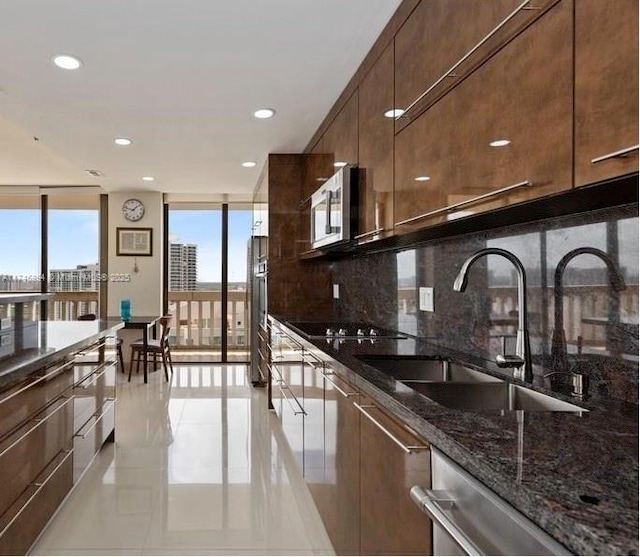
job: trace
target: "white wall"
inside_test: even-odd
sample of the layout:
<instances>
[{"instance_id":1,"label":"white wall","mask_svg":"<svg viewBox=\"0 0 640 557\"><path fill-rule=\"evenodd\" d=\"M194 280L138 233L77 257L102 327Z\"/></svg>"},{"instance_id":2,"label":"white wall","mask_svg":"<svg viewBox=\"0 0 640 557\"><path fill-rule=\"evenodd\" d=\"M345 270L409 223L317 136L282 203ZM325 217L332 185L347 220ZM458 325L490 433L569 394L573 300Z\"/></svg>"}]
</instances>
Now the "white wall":
<instances>
[{"instance_id":1,"label":"white wall","mask_svg":"<svg viewBox=\"0 0 640 557\"><path fill-rule=\"evenodd\" d=\"M109 281L108 308L108 317L120 317L120 300L127 297L132 301L132 315L162 315L162 270L163 266L162 249L163 225L163 198L160 192L115 192L109 194L109 236L108 240L109 268L109 275L129 274L131 278L130 282L119 282ZM138 274L133 271L136 258L129 256L116 256L116 231L118 227L139 228L153 228L153 242L152 256L137 257ZM135 223L125 220L122 214L122 205L128 198L137 198L145 204L145 216Z\"/></svg>"}]
</instances>

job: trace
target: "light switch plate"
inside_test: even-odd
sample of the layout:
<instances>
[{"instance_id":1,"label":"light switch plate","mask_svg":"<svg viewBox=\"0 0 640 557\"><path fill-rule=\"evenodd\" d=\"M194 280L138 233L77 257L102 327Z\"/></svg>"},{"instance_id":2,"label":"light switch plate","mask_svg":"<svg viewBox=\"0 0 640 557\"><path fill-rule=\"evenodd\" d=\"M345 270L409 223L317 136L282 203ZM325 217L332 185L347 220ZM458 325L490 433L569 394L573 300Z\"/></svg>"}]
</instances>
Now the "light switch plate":
<instances>
[{"instance_id":1,"label":"light switch plate","mask_svg":"<svg viewBox=\"0 0 640 557\"><path fill-rule=\"evenodd\" d=\"M335 299L339 299L339 284L333 284L333 298Z\"/></svg>"},{"instance_id":2,"label":"light switch plate","mask_svg":"<svg viewBox=\"0 0 640 557\"><path fill-rule=\"evenodd\" d=\"M434 288L430 287L419 287L419 308L421 311L434 312Z\"/></svg>"}]
</instances>

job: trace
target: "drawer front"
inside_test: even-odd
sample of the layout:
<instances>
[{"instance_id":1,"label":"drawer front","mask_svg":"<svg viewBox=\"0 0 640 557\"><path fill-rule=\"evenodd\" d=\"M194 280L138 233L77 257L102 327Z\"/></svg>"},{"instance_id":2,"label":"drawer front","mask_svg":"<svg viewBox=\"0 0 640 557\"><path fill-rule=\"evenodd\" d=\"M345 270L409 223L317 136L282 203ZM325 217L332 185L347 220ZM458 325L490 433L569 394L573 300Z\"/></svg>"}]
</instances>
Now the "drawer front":
<instances>
[{"instance_id":1,"label":"drawer front","mask_svg":"<svg viewBox=\"0 0 640 557\"><path fill-rule=\"evenodd\" d=\"M73 470L73 483L75 484L82 476L84 472L109 436L114 431L115 425L115 400L108 400L90 418L81 429L74 435L73 442L74 455Z\"/></svg>"},{"instance_id":2,"label":"drawer front","mask_svg":"<svg viewBox=\"0 0 640 557\"><path fill-rule=\"evenodd\" d=\"M62 451L33 483L28 486L14 504L0 519L0 555L24 555L33 543L72 487L72 451Z\"/></svg>"},{"instance_id":3,"label":"drawer front","mask_svg":"<svg viewBox=\"0 0 640 557\"><path fill-rule=\"evenodd\" d=\"M3 441L0 445L0 513L4 513L16 500L20 495L61 451L71 448L73 415L73 397L61 397Z\"/></svg>"},{"instance_id":4,"label":"drawer front","mask_svg":"<svg viewBox=\"0 0 640 557\"><path fill-rule=\"evenodd\" d=\"M115 398L115 364L109 364L98 368L96 371L74 386L73 393L75 397L74 406L74 432L78 432L103 404L106 400Z\"/></svg>"},{"instance_id":5,"label":"drawer front","mask_svg":"<svg viewBox=\"0 0 640 557\"><path fill-rule=\"evenodd\" d=\"M31 375L23 382L0 394L0 440L25 421L33 416L71 387L73 379L72 367L73 361L67 362L58 362Z\"/></svg>"}]
</instances>

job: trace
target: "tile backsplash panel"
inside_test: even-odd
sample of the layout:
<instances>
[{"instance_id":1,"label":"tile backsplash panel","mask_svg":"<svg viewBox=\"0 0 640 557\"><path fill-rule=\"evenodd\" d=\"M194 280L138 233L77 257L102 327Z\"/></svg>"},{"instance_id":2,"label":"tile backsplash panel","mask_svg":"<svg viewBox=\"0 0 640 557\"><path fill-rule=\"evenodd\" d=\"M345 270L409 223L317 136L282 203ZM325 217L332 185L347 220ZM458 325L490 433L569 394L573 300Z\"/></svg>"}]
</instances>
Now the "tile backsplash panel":
<instances>
[{"instance_id":1,"label":"tile backsplash panel","mask_svg":"<svg viewBox=\"0 0 640 557\"><path fill-rule=\"evenodd\" d=\"M400 251L360 256L332 263L332 280L340 285L340 299L333 302L336 318L363 320L429 340L433 343L492 361L502 352L513 353L518 316L517 279L514 266L505 258L495 255L480 258L471 267L465 292L457 293L451 288L463 262L476 251L489 247L506 249L519 258L526 270L528 321L535 376L534 382L560 391L569 389L568 375L543 376L551 372L580 372L589 375L591 396L638 402L638 206L634 205L516 226L429 243ZM611 274L601 257L573 251L585 247L599 249L625 282L618 292L611 284ZM435 312L419 311L419 287L432 287L435 291ZM566 352L552 347L553 330L564 332ZM554 285L558 264L566 254L570 258L561 274L562 291ZM553 311L562 293L562 311L559 317Z\"/></svg>"}]
</instances>

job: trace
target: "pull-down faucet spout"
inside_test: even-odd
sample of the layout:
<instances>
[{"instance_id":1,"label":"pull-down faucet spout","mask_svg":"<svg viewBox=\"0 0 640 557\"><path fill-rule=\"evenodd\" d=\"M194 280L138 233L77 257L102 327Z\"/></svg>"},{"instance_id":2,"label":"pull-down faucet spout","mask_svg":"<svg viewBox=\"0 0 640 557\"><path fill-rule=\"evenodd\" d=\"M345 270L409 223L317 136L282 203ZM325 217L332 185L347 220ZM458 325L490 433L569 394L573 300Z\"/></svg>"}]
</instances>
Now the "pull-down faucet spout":
<instances>
[{"instance_id":1,"label":"pull-down faucet spout","mask_svg":"<svg viewBox=\"0 0 640 557\"><path fill-rule=\"evenodd\" d=\"M516 338L516 347L514 355L500 354L495 358L498 366L503 368L512 367L514 377L532 383L533 377L529 336L527 325L526 278L525 270L520 260L511 252L498 248L485 248L475 253L464 262L454 282L453 289L458 292L464 292L467 286L469 269L475 261L484 256L491 255L499 255L510 261L516 268L518 280L518 328Z\"/></svg>"},{"instance_id":2,"label":"pull-down faucet spout","mask_svg":"<svg viewBox=\"0 0 640 557\"><path fill-rule=\"evenodd\" d=\"M554 327L551 344L552 366L553 372L567 372L567 348L563 320L564 307L563 292L563 274L570 261L577 256L584 254L589 254L600 258L606 265L608 272L608 276L611 287L614 292L619 292L626 289L626 284L612 258L605 252L599 249L591 247L583 247L572 250L562 257L555 270L554 281Z\"/></svg>"}]
</instances>

